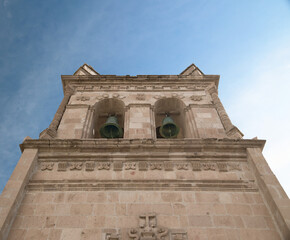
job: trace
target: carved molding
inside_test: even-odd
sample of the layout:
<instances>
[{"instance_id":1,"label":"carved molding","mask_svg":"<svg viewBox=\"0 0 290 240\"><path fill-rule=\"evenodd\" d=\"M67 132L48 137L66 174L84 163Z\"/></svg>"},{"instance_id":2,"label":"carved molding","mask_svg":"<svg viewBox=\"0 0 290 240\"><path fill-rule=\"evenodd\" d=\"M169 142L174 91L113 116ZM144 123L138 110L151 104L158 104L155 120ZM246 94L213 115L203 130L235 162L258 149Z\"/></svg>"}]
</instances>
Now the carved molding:
<instances>
[{"instance_id":1,"label":"carved molding","mask_svg":"<svg viewBox=\"0 0 290 240\"><path fill-rule=\"evenodd\" d=\"M172 84L168 85L170 84L157 83L154 85L147 85L127 83L129 84L127 86L126 83L122 84L114 85L114 82L109 85L105 84L107 83L102 83L102 86L101 84L95 85L89 85L81 86L79 85L75 86L76 91L80 92L87 91L116 91L120 90L133 91L158 91L171 90L180 91L178 90L185 91L183 90L199 91L204 90L209 87L209 84L198 84L192 85L192 83L188 84L182 84L176 85L176 83Z\"/></svg>"},{"instance_id":2,"label":"carved molding","mask_svg":"<svg viewBox=\"0 0 290 240\"><path fill-rule=\"evenodd\" d=\"M182 94L173 93L171 94L165 94L167 95L163 94L156 95L152 98L154 98L158 100L160 99L173 98L183 99L184 97L184 95Z\"/></svg>"},{"instance_id":3,"label":"carved molding","mask_svg":"<svg viewBox=\"0 0 290 240\"><path fill-rule=\"evenodd\" d=\"M201 96L193 95L189 98L194 101L199 101L203 100L203 97Z\"/></svg>"},{"instance_id":4,"label":"carved molding","mask_svg":"<svg viewBox=\"0 0 290 240\"><path fill-rule=\"evenodd\" d=\"M138 93L136 96L136 100L143 101L145 100L145 94L143 93Z\"/></svg>"},{"instance_id":5,"label":"carved molding","mask_svg":"<svg viewBox=\"0 0 290 240\"><path fill-rule=\"evenodd\" d=\"M88 96L76 96L76 101L89 101L90 99L90 97Z\"/></svg>"},{"instance_id":6,"label":"carved molding","mask_svg":"<svg viewBox=\"0 0 290 240\"><path fill-rule=\"evenodd\" d=\"M42 171L46 170L50 170L49 171L53 170L54 163L42 163L41 168Z\"/></svg>"},{"instance_id":7,"label":"carved molding","mask_svg":"<svg viewBox=\"0 0 290 240\"><path fill-rule=\"evenodd\" d=\"M98 100L101 100L111 98L119 99L123 99L126 97L122 95L121 95L118 93L104 93L100 95L99 95L96 97L94 97Z\"/></svg>"},{"instance_id":8,"label":"carved molding","mask_svg":"<svg viewBox=\"0 0 290 240\"><path fill-rule=\"evenodd\" d=\"M100 170L98 171L106 170L110 170L112 165L113 171L132 170L146 171L150 170L153 171L158 170L173 171L174 169L179 170L188 171L186 170L199 171L217 171L221 172L236 171L242 171L241 163L225 162L214 162L192 161L185 162L175 161L160 161L156 162L152 161L142 161L126 162L118 161L110 162L112 161L102 162L95 161L77 162L71 162L58 162L57 167L57 171L64 171L68 170L75 171L73 170L81 171L79 170L91 171ZM52 171L54 168L54 162L42 162L40 167L41 171Z\"/></svg>"}]
</instances>

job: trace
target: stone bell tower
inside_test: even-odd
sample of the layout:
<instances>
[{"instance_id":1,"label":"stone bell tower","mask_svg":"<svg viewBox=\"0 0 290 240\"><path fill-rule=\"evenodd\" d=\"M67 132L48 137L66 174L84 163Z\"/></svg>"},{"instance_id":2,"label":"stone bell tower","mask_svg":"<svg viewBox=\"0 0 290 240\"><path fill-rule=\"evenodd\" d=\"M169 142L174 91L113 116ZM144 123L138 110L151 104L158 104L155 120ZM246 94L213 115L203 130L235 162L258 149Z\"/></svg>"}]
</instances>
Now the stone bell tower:
<instances>
[{"instance_id":1,"label":"stone bell tower","mask_svg":"<svg viewBox=\"0 0 290 240\"><path fill-rule=\"evenodd\" d=\"M49 127L41 133L39 139L26 138L20 146L22 155L0 198L0 213L1 239L74 240L84 239L105 240L150 240L241 239L290 239L289 229L290 223L290 203L288 197L271 171L262 154L265 140L249 139L242 139L243 134L231 122L218 96L219 75L205 75L193 63L179 75L143 75L131 76L101 75L85 63L72 75L62 75L64 97Z\"/></svg>"}]
</instances>

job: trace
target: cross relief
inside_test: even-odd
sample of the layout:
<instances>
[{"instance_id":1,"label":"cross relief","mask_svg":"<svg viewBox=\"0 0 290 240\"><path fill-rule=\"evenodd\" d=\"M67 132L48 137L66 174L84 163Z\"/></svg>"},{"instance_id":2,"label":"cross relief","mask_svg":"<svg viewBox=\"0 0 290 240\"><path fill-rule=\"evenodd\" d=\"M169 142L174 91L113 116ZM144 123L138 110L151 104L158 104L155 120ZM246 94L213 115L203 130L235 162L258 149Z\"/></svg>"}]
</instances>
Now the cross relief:
<instances>
[{"instance_id":1,"label":"cross relief","mask_svg":"<svg viewBox=\"0 0 290 240\"><path fill-rule=\"evenodd\" d=\"M188 240L186 232L182 230L178 229L179 230L173 229L171 230L165 227L158 226L157 223L157 217L155 213L145 213L147 214L143 214L139 215L139 226L135 228L127 229L125 234L124 235L113 233L106 233L105 238L105 240Z\"/></svg>"}]
</instances>

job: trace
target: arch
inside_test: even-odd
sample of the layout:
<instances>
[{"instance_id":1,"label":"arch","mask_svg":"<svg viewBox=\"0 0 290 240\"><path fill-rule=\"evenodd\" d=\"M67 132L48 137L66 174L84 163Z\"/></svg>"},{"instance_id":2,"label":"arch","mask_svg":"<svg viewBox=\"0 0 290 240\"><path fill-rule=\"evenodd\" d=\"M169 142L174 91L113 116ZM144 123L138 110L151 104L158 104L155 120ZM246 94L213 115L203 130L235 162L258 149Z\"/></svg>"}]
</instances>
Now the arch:
<instances>
[{"instance_id":1,"label":"arch","mask_svg":"<svg viewBox=\"0 0 290 240\"><path fill-rule=\"evenodd\" d=\"M92 132L91 130L92 136L90 137L95 138L101 138L100 131L100 129L104 123L106 123L108 117L111 116L115 116L117 117L119 126L124 130L124 122L125 110L125 106L124 102L118 99L114 98L108 98L101 100L95 104L93 118L91 126L92 126Z\"/></svg>"},{"instance_id":2,"label":"arch","mask_svg":"<svg viewBox=\"0 0 290 240\"><path fill-rule=\"evenodd\" d=\"M155 102L154 108L155 122L156 132L157 138L163 138L159 133L159 129L162 125L162 122L166 115L167 112L174 121L175 123L180 129L180 130L177 136L178 139L184 138L185 134L185 115L184 111L186 106L182 100L175 98L171 97L173 98L167 98L159 99L159 100Z\"/></svg>"}]
</instances>

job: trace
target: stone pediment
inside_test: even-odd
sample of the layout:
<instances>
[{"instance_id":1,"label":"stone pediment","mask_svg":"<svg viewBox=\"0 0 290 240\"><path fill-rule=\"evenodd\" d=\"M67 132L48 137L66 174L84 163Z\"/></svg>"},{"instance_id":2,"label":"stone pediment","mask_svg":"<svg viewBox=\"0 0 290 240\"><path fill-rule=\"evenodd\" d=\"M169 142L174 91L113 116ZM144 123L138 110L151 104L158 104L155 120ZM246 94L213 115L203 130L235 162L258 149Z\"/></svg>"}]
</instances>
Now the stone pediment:
<instances>
[{"instance_id":1,"label":"stone pediment","mask_svg":"<svg viewBox=\"0 0 290 240\"><path fill-rule=\"evenodd\" d=\"M197 76L204 76L203 72L196 66L197 65L192 64L190 66L185 69L181 74L180 72L180 75L184 75Z\"/></svg>"},{"instance_id":2,"label":"stone pediment","mask_svg":"<svg viewBox=\"0 0 290 240\"><path fill-rule=\"evenodd\" d=\"M101 75L97 72L90 66L85 63L86 64L84 64L72 75Z\"/></svg>"}]
</instances>

